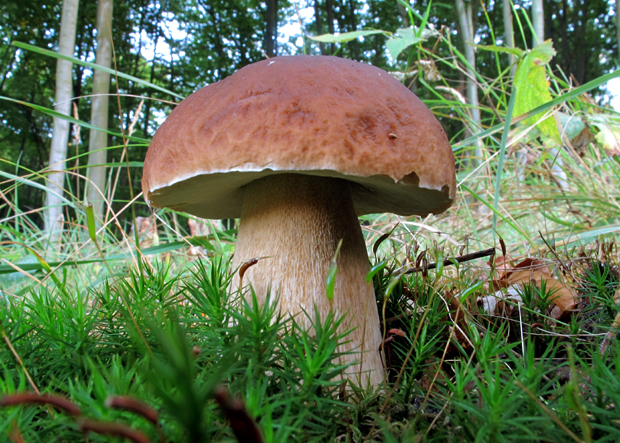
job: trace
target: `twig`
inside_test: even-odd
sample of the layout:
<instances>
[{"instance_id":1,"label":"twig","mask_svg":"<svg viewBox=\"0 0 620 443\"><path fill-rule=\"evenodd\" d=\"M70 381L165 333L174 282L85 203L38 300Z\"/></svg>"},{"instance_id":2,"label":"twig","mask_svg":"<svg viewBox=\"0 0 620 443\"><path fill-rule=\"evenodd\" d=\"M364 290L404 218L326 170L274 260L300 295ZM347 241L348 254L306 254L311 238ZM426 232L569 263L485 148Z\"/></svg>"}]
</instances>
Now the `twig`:
<instances>
[{"instance_id":1,"label":"twig","mask_svg":"<svg viewBox=\"0 0 620 443\"><path fill-rule=\"evenodd\" d=\"M156 430L161 442L165 443L166 440L159 424L159 419L157 411L155 410L147 404L135 398L128 396L112 396L106 399L105 405L112 409L117 409L129 411L140 415L152 423Z\"/></svg>"},{"instance_id":2,"label":"twig","mask_svg":"<svg viewBox=\"0 0 620 443\"><path fill-rule=\"evenodd\" d=\"M50 405L57 407L72 415L77 417L81 415L80 409L70 401L64 397L56 395L42 394L27 392L22 393L7 395L0 398L0 407L23 405L27 404Z\"/></svg>"},{"instance_id":3,"label":"twig","mask_svg":"<svg viewBox=\"0 0 620 443\"><path fill-rule=\"evenodd\" d=\"M443 260L443 266L453 265L456 263L461 263L479 258L491 256L495 256L495 248L490 248L488 249L464 255L457 257L450 258ZM410 268L403 272L403 274L409 274L419 272L425 270L434 269L439 265L436 263L432 263L424 267L425 266L419 267Z\"/></svg>"},{"instance_id":4,"label":"twig","mask_svg":"<svg viewBox=\"0 0 620 443\"><path fill-rule=\"evenodd\" d=\"M78 422L80 430L85 434L91 432L102 435L108 435L122 437L134 443L150 443L150 440L141 432L121 423L111 422L103 422L95 420L85 419L80 419Z\"/></svg>"},{"instance_id":5,"label":"twig","mask_svg":"<svg viewBox=\"0 0 620 443\"><path fill-rule=\"evenodd\" d=\"M105 400L105 405L110 408L130 411L140 415L149 421L153 424L157 425L158 421L158 413L148 405L141 401L135 398L127 396L112 396Z\"/></svg>"},{"instance_id":6,"label":"twig","mask_svg":"<svg viewBox=\"0 0 620 443\"><path fill-rule=\"evenodd\" d=\"M214 398L221 408L229 422L235 436L239 442L248 443L263 443L261 433L257 425L246 410L243 402L239 399L233 399L227 389L222 386L217 386L214 391Z\"/></svg>"}]
</instances>

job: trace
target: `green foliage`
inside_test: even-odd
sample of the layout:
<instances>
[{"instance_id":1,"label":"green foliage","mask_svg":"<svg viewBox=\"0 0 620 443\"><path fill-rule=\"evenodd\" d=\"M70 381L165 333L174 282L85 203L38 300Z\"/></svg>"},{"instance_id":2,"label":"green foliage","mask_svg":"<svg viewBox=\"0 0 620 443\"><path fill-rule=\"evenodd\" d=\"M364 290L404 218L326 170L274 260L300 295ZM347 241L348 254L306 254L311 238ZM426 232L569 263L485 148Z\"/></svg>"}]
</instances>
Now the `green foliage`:
<instances>
[{"instance_id":1,"label":"green foliage","mask_svg":"<svg viewBox=\"0 0 620 443\"><path fill-rule=\"evenodd\" d=\"M517 91L517 97L514 112L515 116L520 116L545 103L551 101L552 97L549 88L550 85L546 77L546 67L556 53L550 40L527 52L519 64L515 74L514 85ZM528 118L523 122L531 126L536 125L542 133L556 142L560 142L560 136L553 116L549 116L538 122L543 116L539 114Z\"/></svg>"},{"instance_id":2,"label":"green foliage","mask_svg":"<svg viewBox=\"0 0 620 443\"><path fill-rule=\"evenodd\" d=\"M316 317L313 336L299 329L295 322L290 323L276 313L275 301L260 308L257 303L231 298L227 266L217 258L213 263L201 263L189 276L171 275L168 268L157 267L152 271L145 267L145 275L132 271L116 282L100 283L98 288L79 292L77 300L57 290L34 291L25 303L2 303L3 331L28 370L35 385L46 392L64 393L92 419L124 421L152 436L154 430L144 420L107 408L106 399L113 395L132 395L160 409L163 430L174 441L206 441L219 440L230 434L212 397L216 384L225 384L244 399L250 414L273 427L266 435L274 442L284 435L293 436L304 435L314 441L323 441L340 427L332 419L344 405L337 397L341 383L336 379L345 368L338 363L337 344L347 337L335 333L343 319ZM70 422L41 410L32 415L33 406L16 409L0 409L2 418L19 417L19 428L25 437L44 438L39 429L52 426L65 441L79 440ZM3 376L2 393L7 394L24 390L28 385L9 348L2 348ZM118 294L127 299L152 352L145 348ZM190 292L193 298L178 304Z\"/></svg>"}]
</instances>

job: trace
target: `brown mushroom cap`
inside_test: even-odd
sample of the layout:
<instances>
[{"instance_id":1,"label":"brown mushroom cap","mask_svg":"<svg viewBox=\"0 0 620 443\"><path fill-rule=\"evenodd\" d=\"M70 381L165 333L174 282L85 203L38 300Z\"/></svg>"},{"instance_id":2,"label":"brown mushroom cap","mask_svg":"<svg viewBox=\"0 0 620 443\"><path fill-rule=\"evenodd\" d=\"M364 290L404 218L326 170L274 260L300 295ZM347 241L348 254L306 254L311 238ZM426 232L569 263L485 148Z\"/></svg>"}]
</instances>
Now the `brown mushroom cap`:
<instances>
[{"instance_id":1,"label":"brown mushroom cap","mask_svg":"<svg viewBox=\"0 0 620 443\"><path fill-rule=\"evenodd\" d=\"M385 71L362 63L330 56L290 56L272 58L246 66L229 77L195 92L177 106L154 136L146 155L142 185L146 201L152 206L171 208L205 218L236 218L240 216L243 199L243 186L259 178L278 173L295 173L342 178L358 184L351 187L357 215L388 212L404 215L425 215L442 212L451 205L455 195L455 170L453 153L443 128L426 106L409 90Z\"/></svg>"}]
</instances>

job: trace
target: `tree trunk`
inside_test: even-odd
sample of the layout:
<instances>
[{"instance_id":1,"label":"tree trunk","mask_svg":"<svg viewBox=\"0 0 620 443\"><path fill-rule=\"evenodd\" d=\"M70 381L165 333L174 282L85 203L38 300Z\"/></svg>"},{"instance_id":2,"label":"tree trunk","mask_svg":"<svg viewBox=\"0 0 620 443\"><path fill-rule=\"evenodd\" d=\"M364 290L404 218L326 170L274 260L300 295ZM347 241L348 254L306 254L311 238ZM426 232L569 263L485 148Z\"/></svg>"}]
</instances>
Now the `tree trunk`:
<instances>
[{"instance_id":1,"label":"tree trunk","mask_svg":"<svg viewBox=\"0 0 620 443\"><path fill-rule=\"evenodd\" d=\"M616 21L617 35L617 39L619 58L618 64L620 65L620 14L620 0L616 0L616 6L615 13Z\"/></svg>"},{"instance_id":2,"label":"tree trunk","mask_svg":"<svg viewBox=\"0 0 620 443\"><path fill-rule=\"evenodd\" d=\"M349 17L350 27L349 32L353 32L357 30L357 25L355 13L356 5L356 0L349 0ZM356 37L356 39L352 40L349 44L352 50L353 60L360 60L360 46L359 41Z\"/></svg>"},{"instance_id":3,"label":"tree trunk","mask_svg":"<svg viewBox=\"0 0 620 443\"><path fill-rule=\"evenodd\" d=\"M590 63L590 59L593 52L587 45L587 38L586 40L587 29L590 13L589 3L586 0L581 2L575 2L575 10L580 16L574 23L576 28L575 51L575 60L579 62L574 63L573 73L580 85L587 83L589 79L587 75L588 70L586 68Z\"/></svg>"},{"instance_id":4,"label":"tree trunk","mask_svg":"<svg viewBox=\"0 0 620 443\"><path fill-rule=\"evenodd\" d=\"M476 76L475 70L476 64L474 48L474 36L472 16L471 2L464 4L463 0L456 0L456 5L465 52L465 56L467 61L470 66L466 69L467 74L466 83L468 103L471 107L471 121L468 126L469 134L476 134L480 129L480 115ZM480 164L482 160L482 151L480 146L480 142L478 139L474 153L474 160L471 165L474 167Z\"/></svg>"},{"instance_id":5,"label":"tree trunk","mask_svg":"<svg viewBox=\"0 0 620 443\"><path fill-rule=\"evenodd\" d=\"M375 35L373 39L374 47L374 55L372 64L375 66L380 66L383 53L383 49L384 37L380 35ZM370 7L371 17L375 17L379 18L377 12L377 6L375 1L371 0L370 3Z\"/></svg>"},{"instance_id":6,"label":"tree trunk","mask_svg":"<svg viewBox=\"0 0 620 443\"><path fill-rule=\"evenodd\" d=\"M67 154L67 148L70 126L67 120L60 118L54 118L53 135L50 151L49 162L50 170L61 171L49 175L49 179L44 220L46 232L49 237L53 249L56 249L61 236L63 219L63 211L62 196L64 192L65 165ZM64 0L63 4L59 42L59 53L63 55L74 56L77 18L79 0ZM56 78L55 111L68 116L71 112L72 84L72 63L68 61L57 59Z\"/></svg>"},{"instance_id":7,"label":"tree trunk","mask_svg":"<svg viewBox=\"0 0 620 443\"><path fill-rule=\"evenodd\" d=\"M152 89L149 89L147 96L145 111L144 124L144 134L148 136L148 127L150 118L150 114L152 102L151 98L152 96ZM160 4L156 17L157 27L155 33L151 37L156 46L160 38L164 36L163 31L159 24L161 20L162 16L163 9L163 5ZM157 53L158 52L154 51L151 66L149 81L150 83L154 83L155 72L156 68Z\"/></svg>"},{"instance_id":8,"label":"tree trunk","mask_svg":"<svg viewBox=\"0 0 620 443\"><path fill-rule=\"evenodd\" d=\"M107 163L107 133L99 130L90 129L88 171L89 180L87 198L88 202L92 204L96 221L103 220L103 216L106 175L106 166L89 167L92 165L99 165ZM112 22L113 0L100 0L97 15L97 38L96 63L107 68L111 67L112 47L112 36L111 32ZM108 130L108 97L110 82L110 74L95 68L93 76L93 93L91 115L91 124L103 130Z\"/></svg>"},{"instance_id":9,"label":"tree trunk","mask_svg":"<svg viewBox=\"0 0 620 443\"><path fill-rule=\"evenodd\" d=\"M320 5L319 0L315 0L314 3L315 20L317 32L317 35L321 35L323 34L322 30L322 26L320 12ZM326 55L326 51L325 44L321 42L319 45L320 51L322 55Z\"/></svg>"},{"instance_id":10,"label":"tree trunk","mask_svg":"<svg viewBox=\"0 0 620 443\"><path fill-rule=\"evenodd\" d=\"M16 58L17 48L14 48L7 46L5 53L6 57L10 51L11 55L10 60L7 61L5 56L2 62L2 66L7 67L3 75L2 80L0 83L0 93L1 95L6 80L9 74L12 70L13 64Z\"/></svg>"},{"instance_id":11,"label":"tree trunk","mask_svg":"<svg viewBox=\"0 0 620 443\"><path fill-rule=\"evenodd\" d=\"M266 26L264 38L264 44L265 52L268 57L273 57L277 55L277 13L278 11L277 0L267 0L266 3L267 10L266 11Z\"/></svg>"},{"instance_id":12,"label":"tree trunk","mask_svg":"<svg viewBox=\"0 0 620 443\"><path fill-rule=\"evenodd\" d=\"M543 0L532 0L532 14L533 36L532 47L538 46L544 42L544 19L543 4Z\"/></svg>"},{"instance_id":13,"label":"tree trunk","mask_svg":"<svg viewBox=\"0 0 620 443\"><path fill-rule=\"evenodd\" d=\"M221 26L219 16L216 12L211 2L205 1L201 1L200 3L206 11L211 17L212 21L212 26L214 38L214 47L216 54L223 54L225 53L222 39L220 29ZM219 67L220 74L220 78L224 78L228 75L228 71L227 66L223 65Z\"/></svg>"},{"instance_id":14,"label":"tree trunk","mask_svg":"<svg viewBox=\"0 0 620 443\"><path fill-rule=\"evenodd\" d=\"M532 14L533 36L532 46L535 47L544 42L544 21L543 0L532 0ZM554 161L551 169L556 179L558 186L563 190L567 189L567 175L564 169L564 164L562 156L561 146L551 148L550 154ZM563 43L565 43L567 39L563 39Z\"/></svg>"},{"instance_id":15,"label":"tree trunk","mask_svg":"<svg viewBox=\"0 0 620 443\"><path fill-rule=\"evenodd\" d=\"M335 32L333 7L332 0L326 0L325 7L326 7L326 11L328 26L328 32L333 35ZM331 43L330 46L330 51L328 51L332 54L334 53L335 47L333 43Z\"/></svg>"},{"instance_id":16,"label":"tree trunk","mask_svg":"<svg viewBox=\"0 0 620 443\"><path fill-rule=\"evenodd\" d=\"M514 48L514 32L512 22L512 13L511 0L503 0L503 18L504 24L505 46L509 48ZM515 56L509 53L509 62L511 66L511 77L513 77L516 71Z\"/></svg>"},{"instance_id":17,"label":"tree trunk","mask_svg":"<svg viewBox=\"0 0 620 443\"><path fill-rule=\"evenodd\" d=\"M397 3L397 9L403 23L403 28L409 28L411 25L408 12L404 5L400 4L402 3Z\"/></svg>"}]
</instances>

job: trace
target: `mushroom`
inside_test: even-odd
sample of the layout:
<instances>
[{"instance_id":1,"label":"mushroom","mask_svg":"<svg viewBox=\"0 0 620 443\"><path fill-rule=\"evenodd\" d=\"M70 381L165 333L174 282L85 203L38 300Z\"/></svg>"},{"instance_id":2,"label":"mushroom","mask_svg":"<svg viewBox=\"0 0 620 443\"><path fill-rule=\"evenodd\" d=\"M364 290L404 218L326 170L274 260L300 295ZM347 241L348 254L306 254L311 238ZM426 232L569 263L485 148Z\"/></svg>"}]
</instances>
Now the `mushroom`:
<instances>
[{"instance_id":1,"label":"mushroom","mask_svg":"<svg viewBox=\"0 0 620 443\"><path fill-rule=\"evenodd\" d=\"M365 281L370 268L366 246L357 215L388 212L405 216L439 214L452 204L455 194L455 169L453 151L439 122L416 96L386 72L370 65L330 56L291 56L271 58L246 66L229 77L193 93L175 108L154 136L145 159L142 184L146 202L153 207L166 207L204 218L241 218L233 266L237 267L255 258L265 257L246 270L242 284L251 284L259 302L264 303L268 291L278 292L281 312L293 314L300 325L309 329L315 306L323 320L330 310L337 316L346 315L339 331L352 331L338 350L348 353L341 362L355 362L347 370L346 377L361 385L377 386L386 376L380 356L381 335L377 305L372 284ZM326 297L326 277L340 241L333 299Z\"/></svg>"}]
</instances>

